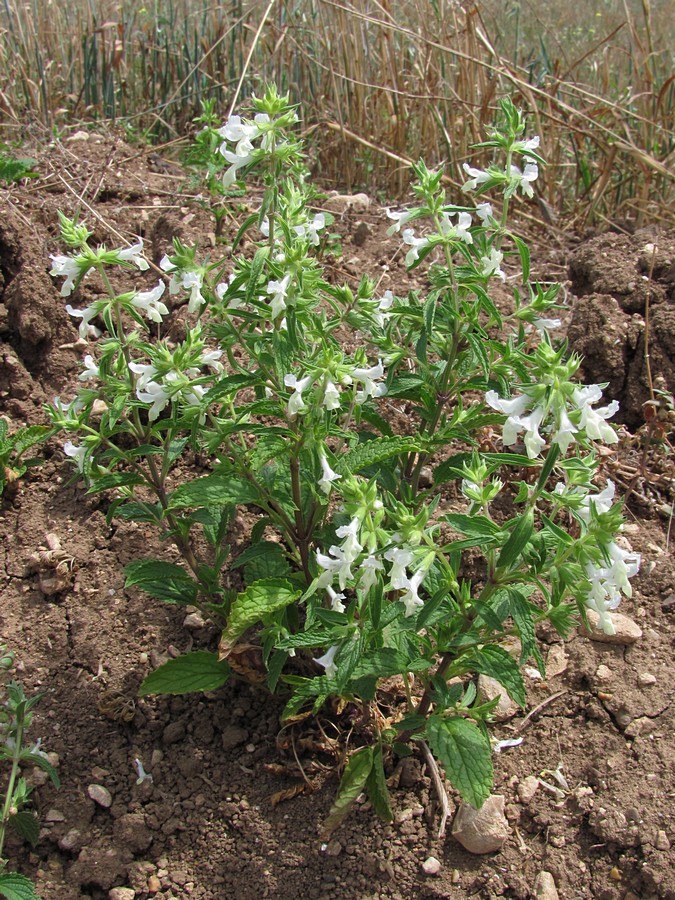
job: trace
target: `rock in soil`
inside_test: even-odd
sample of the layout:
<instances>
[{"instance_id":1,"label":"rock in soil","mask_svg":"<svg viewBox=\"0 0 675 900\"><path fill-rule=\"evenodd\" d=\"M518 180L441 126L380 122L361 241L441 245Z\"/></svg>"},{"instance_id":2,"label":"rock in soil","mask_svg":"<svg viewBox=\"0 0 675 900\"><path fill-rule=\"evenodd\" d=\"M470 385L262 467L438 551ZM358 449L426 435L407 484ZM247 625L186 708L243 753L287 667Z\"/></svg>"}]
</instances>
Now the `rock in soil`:
<instances>
[{"instance_id":1,"label":"rock in soil","mask_svg":"<svg viewBox=\"0 0 675 900\"><path fill-rule=\"evenodd\" d=\"M108 789L101 785L95 784L90 784L88 787L87 792L90 798L101 807L108 809L112 804L112 797Z\"/></svg>"},{"instance_id":2,"label":"rock in soil","mask_svg":"<svg viewBox=\"0 0 675 900\"><path fill-rule=\"evenodd\" d=\"M537 877L534 888L534 895L537 900L559 900L559 895L552 874L546 871L541 871Z\"/></svg>"},{"instance_id":3,"label":"rock in soil","mask_svg":"<svg viewBox=\"0 0 675 900\"><path fill-rule=\"evenodd\" d=\"M108 896L109 900L134 900L136 893L133 888L125 887L117 887L110 890Z\"/></svg>"},{"instance_id":4,"label":"rock in soil","mask_svg":"<svg viewBox=\"0 0 675 900\"><path fill-rule=\"evenodd\" d=\"M503 686L495 679L489 676L483 675L479 675L478 682L478 691L486 701L490 701L499 698L498 702L492 713L494 719L498 722L504 722L512 718L516 715L519 709L518 705L511 699Z\"/></svg>"},{"instance_id":5,"label":"rock in soil","mask_svg":"<svg viewBox=\"0 0 675 900\"><path fill-rule=\"evenodd\" d=\"M590 630L583 629L587 636L593 640L602 643L622 645L629 645L634 643L642 637L642 630L633 620L623 614L614 612L609 614L615 629L615 634L611 635L604 632L599 623L599 615L594 611L589 609L587 613Z\"/></svg>"},{"instance_id":6,"label":"rock in soil","mask_svg":"<svg viewBox=\"0 0 675 900\"><path fill-rule=\"evenodd\" d=\"M475 809L467 803L462 803L455 817L452 828L452 835L468 851L475 854L485 854L500 850L511 833L504 811L505 800L503 795L490 795L479 811Z\"/></svg>"},{"instance_id":7,"label":"rock in soil","mask_svg":"<svg viewBox=\"0 0 675 900\"><path fill-rule=\"evenodd\" d=\"M521 803L526 804L530 802L539 788L539 779L535 776L529 775L518 784L517 791L517 796Z\"/></svg>"},{"instance_id":8,"label":"rock in soil","mask_svg":"<svg viewBox=\"0 0 675 900\"><path fill-rule=\"evenodd\" d=\"M441 864L437 858L431 856L426 859L422 865L422 868L425 874L431 876L435 876L439 874L441 869Z\"/></svg>"}]
</instances>

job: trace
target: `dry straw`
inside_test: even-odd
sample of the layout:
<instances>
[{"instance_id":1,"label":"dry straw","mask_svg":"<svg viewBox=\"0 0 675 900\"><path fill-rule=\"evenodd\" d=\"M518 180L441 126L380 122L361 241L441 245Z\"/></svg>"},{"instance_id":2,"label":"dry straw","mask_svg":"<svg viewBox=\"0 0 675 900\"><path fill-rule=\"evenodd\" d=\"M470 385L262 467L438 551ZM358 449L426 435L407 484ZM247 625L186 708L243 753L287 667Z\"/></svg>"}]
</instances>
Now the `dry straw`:
<instances>
[{"instance_id":1,"label":"dry straw","mask_svg":"<svg viewBox=\"0 0 675 900\"><path fill-rule=\"evenodd\" d=\"M347 187L381 188L389 195L403 192L409 180L405 161L424 157L430 165L444 163L452 181L461 182L461 166L493 120L497 99L506 93L530 112L533 131L541 132L549 165L543 183L542 213L550 218L560 214L577 226L607 220L631 226L667 220L673 197L673 117L675 78L671 71L668 0L589 4L583 9L560 0L542 5L533 0L490 0L460 3L453 0L197 0L150 0L146 3L102 0L0 0L0 110L8 123L22 121L27 113L57 130L74 121L93 119L123 123L130 135L164 141L185 134L205 97L216 97L225 113L237 96L245 97L269 79L298 98L319 175Z\"/></svg>"}]
</instances>

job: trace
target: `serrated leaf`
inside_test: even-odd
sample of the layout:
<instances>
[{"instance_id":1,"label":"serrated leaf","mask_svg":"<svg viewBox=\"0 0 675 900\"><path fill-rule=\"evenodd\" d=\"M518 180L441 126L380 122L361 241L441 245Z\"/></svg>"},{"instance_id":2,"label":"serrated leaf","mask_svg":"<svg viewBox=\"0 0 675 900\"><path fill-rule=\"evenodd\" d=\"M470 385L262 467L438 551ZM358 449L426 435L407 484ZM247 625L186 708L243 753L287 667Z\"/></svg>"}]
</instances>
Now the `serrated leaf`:
<instances>
[{"instance_id":1,"label":"serrated leaf","mask_svg":"<svg viewBox=\"0 0 675 900\"><path fill-rule=\"evenodd\" d=\"M17 873L5 872L0 875L0 895L4 896L7 900L40 900L39 896L36 892L33 883L26 877Z\"/></svg>"},{"instance_id":2,"label":"serrated leaf","mask_svg":"<svg viewBox=\"0 0 675 900\"><path fill-rule=\"evenodd\" d=\"M376 813L384 822L391 822L393 819L389 796L389 792L385 776L381 746L374 749L372 767L366 782L366 791Z\"/></svg>"},{"instance_id":3,"label":"serrated leaf","mask_svg":"<svg viewBox=\"0 0 675 900\"><path fill-rule=\"evenodd\" d=\"M448 718L433 715L428 721L426 731L430 748L443 767L447 776L464 800L478 809L491 793L493 781L492 752L489 741L473 721L462 717Z\"/></svg>"},{"instance_id":4,"label":"serrated leaf","mask_svg":"<svg viewBox=\"0 0 675 900\"><path fill-rule=\"evenodd\" d=\"M244 550L231 564L231 568L244 567L245 582L249 584L268 577L275 577L287 575L290 571L289 563L280 545L271 541L262 541Z\"/></svg>"},{"instance_id":5,"label":"serrated leaf","mask_svg":"<svg viewBox=\"0 0 675 900\"><path fill-rule=\"evenodd\" d=\"M370 466L374 465L394 456L409 452L417 452L424 449L419 443L410 438L393 436L395 437L383 437L362 443L355 448L339 458L335 470L342 475L352 474Z\"/></svg>"},{"instance_id":6,"label":"serrated leaf","mask_svg":"<svg viewBox=\"0 0 675 900\"><path fill-rule=\"evenodd\" d=\"M464 514L451 514L444 515L444 519L457 531L470 537L493 537L499 534L501 530L496 524L485 516L477 515L471 516Z\"/></svg>"},{"instance_id":7,"label":"serrated leaf","mask_svg":"<svg viewBox=\"0 0 675 900\"><path fill-rule=\"evenodd\" d=\"M219 660L217 654L205 651L195 651L169 660L146 677L139 688L139 696L145 696L152 694L180 694L215 690L225 684L230 674L230 669L226 662Z\"/></svg>"},{"instance_id":8,"label":"serrated leaf","mask_svg":"<svg viewBox=\"0 0 675 900\"><path fill-rule=\"evenodd\" d=\"M231 607L228 623L222 634L219 651L221 659L225 658L237 640L247 629L296 601L301 595L301 591L294 589L290 581L282 578L265 578L253 583L237 596Z\"/></svg>"},{"instance_id":9,"label":"serrated leaf","mask_svg":"<svg viewBox=\"0 0 675 900\"><path fill-rule=\"evenodd\" d=\"M204 507L221 506L232 504L248 504L257 502L259 498L258 490L249 482L232 473L230 474L214 474L199 478L180 486L171 495L169 499L169 508L176 509L191 507Z\"/></svg>"},{"instance_id":10,"label":"serrated leaf","mask_svg":"<svg viewBox=\"0 0 675 900\"><path fill-rule=\"evenodd\" d=\"M138 560L130 563L125 567L126 580L125 587L137 587L152 596L165 602L183 605L193 605L196 601L198 590L196 582L181 566L167 562L155 560Z\"/></svg>"},{"instance_id":11,"label":"serrated leaf","mask_svg":"<svg viewBox=\"0 0 675 900\"><path fill-rule=\"evenodd\" d=\"M359 795L364 789L373 766L373 747L364 747L351 756L345 769L342 777L336 798L331 807L329 815L324 824L322 835L322 840L328 840L332 834L346 818Z\"/></svg>"},{"instance_id":12,"label":"serrated leaf","mask_svg":"<svg viewBox=\"0 0 675 900\"><path fill-rule=\"evenodd\" d=\"M14 815L10 817L9 822L16 832L33 846L37 845L39 837L40 827L39 821L36 815L26 810L21 810Z\"/></svg>"},{"instance_id":13,"label":"serrated leaf","mask_svg":"<svg viewBox=\"0 0 675 900\"><path fill-rule=\"evenodd\" d=\"M506 690L515 703L522 707L526 705L526 694L523 678L517 663L503 647L492 645L484 647L461 659L461 664L469 671L473 671L496 679Z\"/></svg>"},{"instance_id":14,"label":"serrated leaf","mask_svg":"<svg viewBox=\"0 0 675 900\"><path fill-rule=\"evenodd\" d=\"M521 642L521 648L520 665L524 664L530 656L534 658L543 677L545 677L545 669L544 662L537 644L535 627L533 617L533 608L526 598L515 589L509 589L508 592L510 613L517 628Z\"/></svg>"},{"instance_id":15,"label":"serrated leaf","mask_svg":"<svg viewBox=\"0 0 675 900\"><path fill-rule=\"evenodd\" d=\"M525 548L534 530L534 513L530 510L519 518L508 539L501 550L497 563L497 568L504 569L508 569L518 560Z\"/></svg>"}]
</instances>

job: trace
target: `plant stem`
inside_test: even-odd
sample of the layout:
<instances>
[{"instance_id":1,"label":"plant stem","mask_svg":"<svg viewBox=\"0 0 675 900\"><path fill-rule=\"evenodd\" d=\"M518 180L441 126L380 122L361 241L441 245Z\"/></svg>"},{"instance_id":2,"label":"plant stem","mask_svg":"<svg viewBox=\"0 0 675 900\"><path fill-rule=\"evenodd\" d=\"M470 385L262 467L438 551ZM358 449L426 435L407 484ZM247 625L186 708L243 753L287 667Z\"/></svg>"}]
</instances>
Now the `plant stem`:
<instances>
[{"instance_id":1,"label":"plant stem","mask_svg":"<svg viewBox=\"0 0 675 900\"><path fill-rule=\"evenodd\" d=\"M24 724L24 720L23 713L16 712L16 731L14 737L15 741L12 758L12 766L7 787L0 826L0 860L2 857L6 833L6 827L9 820L13 802L15 784L19 769L19 765L22 747Z\"/></svg>"}]
</instances>

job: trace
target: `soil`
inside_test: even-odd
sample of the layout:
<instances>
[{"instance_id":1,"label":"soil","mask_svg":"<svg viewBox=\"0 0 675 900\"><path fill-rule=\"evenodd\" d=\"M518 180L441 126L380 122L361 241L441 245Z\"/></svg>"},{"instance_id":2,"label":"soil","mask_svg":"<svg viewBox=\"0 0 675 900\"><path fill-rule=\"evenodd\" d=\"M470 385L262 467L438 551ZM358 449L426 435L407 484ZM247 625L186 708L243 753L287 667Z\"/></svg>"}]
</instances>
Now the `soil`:
<instances>
[{"instance_id":1,"label":"soil","mask_svg":"<svg viewBox=\"0 0 675 900\"><path fill-rule=\"evenodd\" d=\"M675 808L672 669L675 604L674 561L668 546L667 472L641 457L639 437L625 429L618 454L607 461L608 471L630 491L626 540L644 555L642 569L621 611L639 623L643 636L630 647L598 643L577 633L566 643L545 632L552 675L546 682L529 680L528 710L494 728L498 738L523 737L522 745L495 755L495 793L503 795L511 835L500 852L481 857L468 853L449 834L440 842L430 818L430 781L420 760L405 763L394 791L395 824L383 825L364 802L325 846L318 837L337 785L337 774L323 756L307 764L326 767L321 788L273 806L271 795L299 783L274 771L292 755L278 745L280 703L260 689L236 680L209 696L137 699L138 684L159 661L192 647L215 647L215 629L178 611L124 588L123 565L140 556L173 556L145 526L105 521L106 499L90 496L73 480L58 442L47 445L45 464L30 470L1 507L2 640L17 652L19 676L29 690L43 693L32 731L57 758L62 788L57 792L36 772L28 771L43 829L35 850L10 841L11 864L34 879L44 900L91 898L352 898L534 897L539 873L551 873L560 898L675 898ZM118 139L91 135L38 149L40 180L1 191L4 212L0 232L0 411L15 423L44 421L42 405L56 395L71 397L84 347L49 274L49 253L59 253L56 209L81 212L99 240L118 247L118 236L144 235L157 261L175 235L210 249L212 220L184 190L185 178L173 165ZM610 382L609 395L622 399L624 424L634 431L644 423L642 404L649 398L643 346L649 313L652 376L672 392L675 361L674 234L606 235L576 246L573 237L534 233L536 278L562 281L569 262L569 335L572 347L585 354L585 379ZM332 277L356 283L364 270L401 295L415 282L404 272L397 239L387 239L385 213L373 202L349 202L333 197L344 255L333 263ZM64 561L57 578L39 553L59 540ZM527 797L527 776L539 776L553 786ZM438 875L426 875L421 864L431 855L441 862ZM136 759L140 759L153 778L137 785ZM180 334L181 309L177 309L168 327Z\"/></svg>"}]
</instances>

